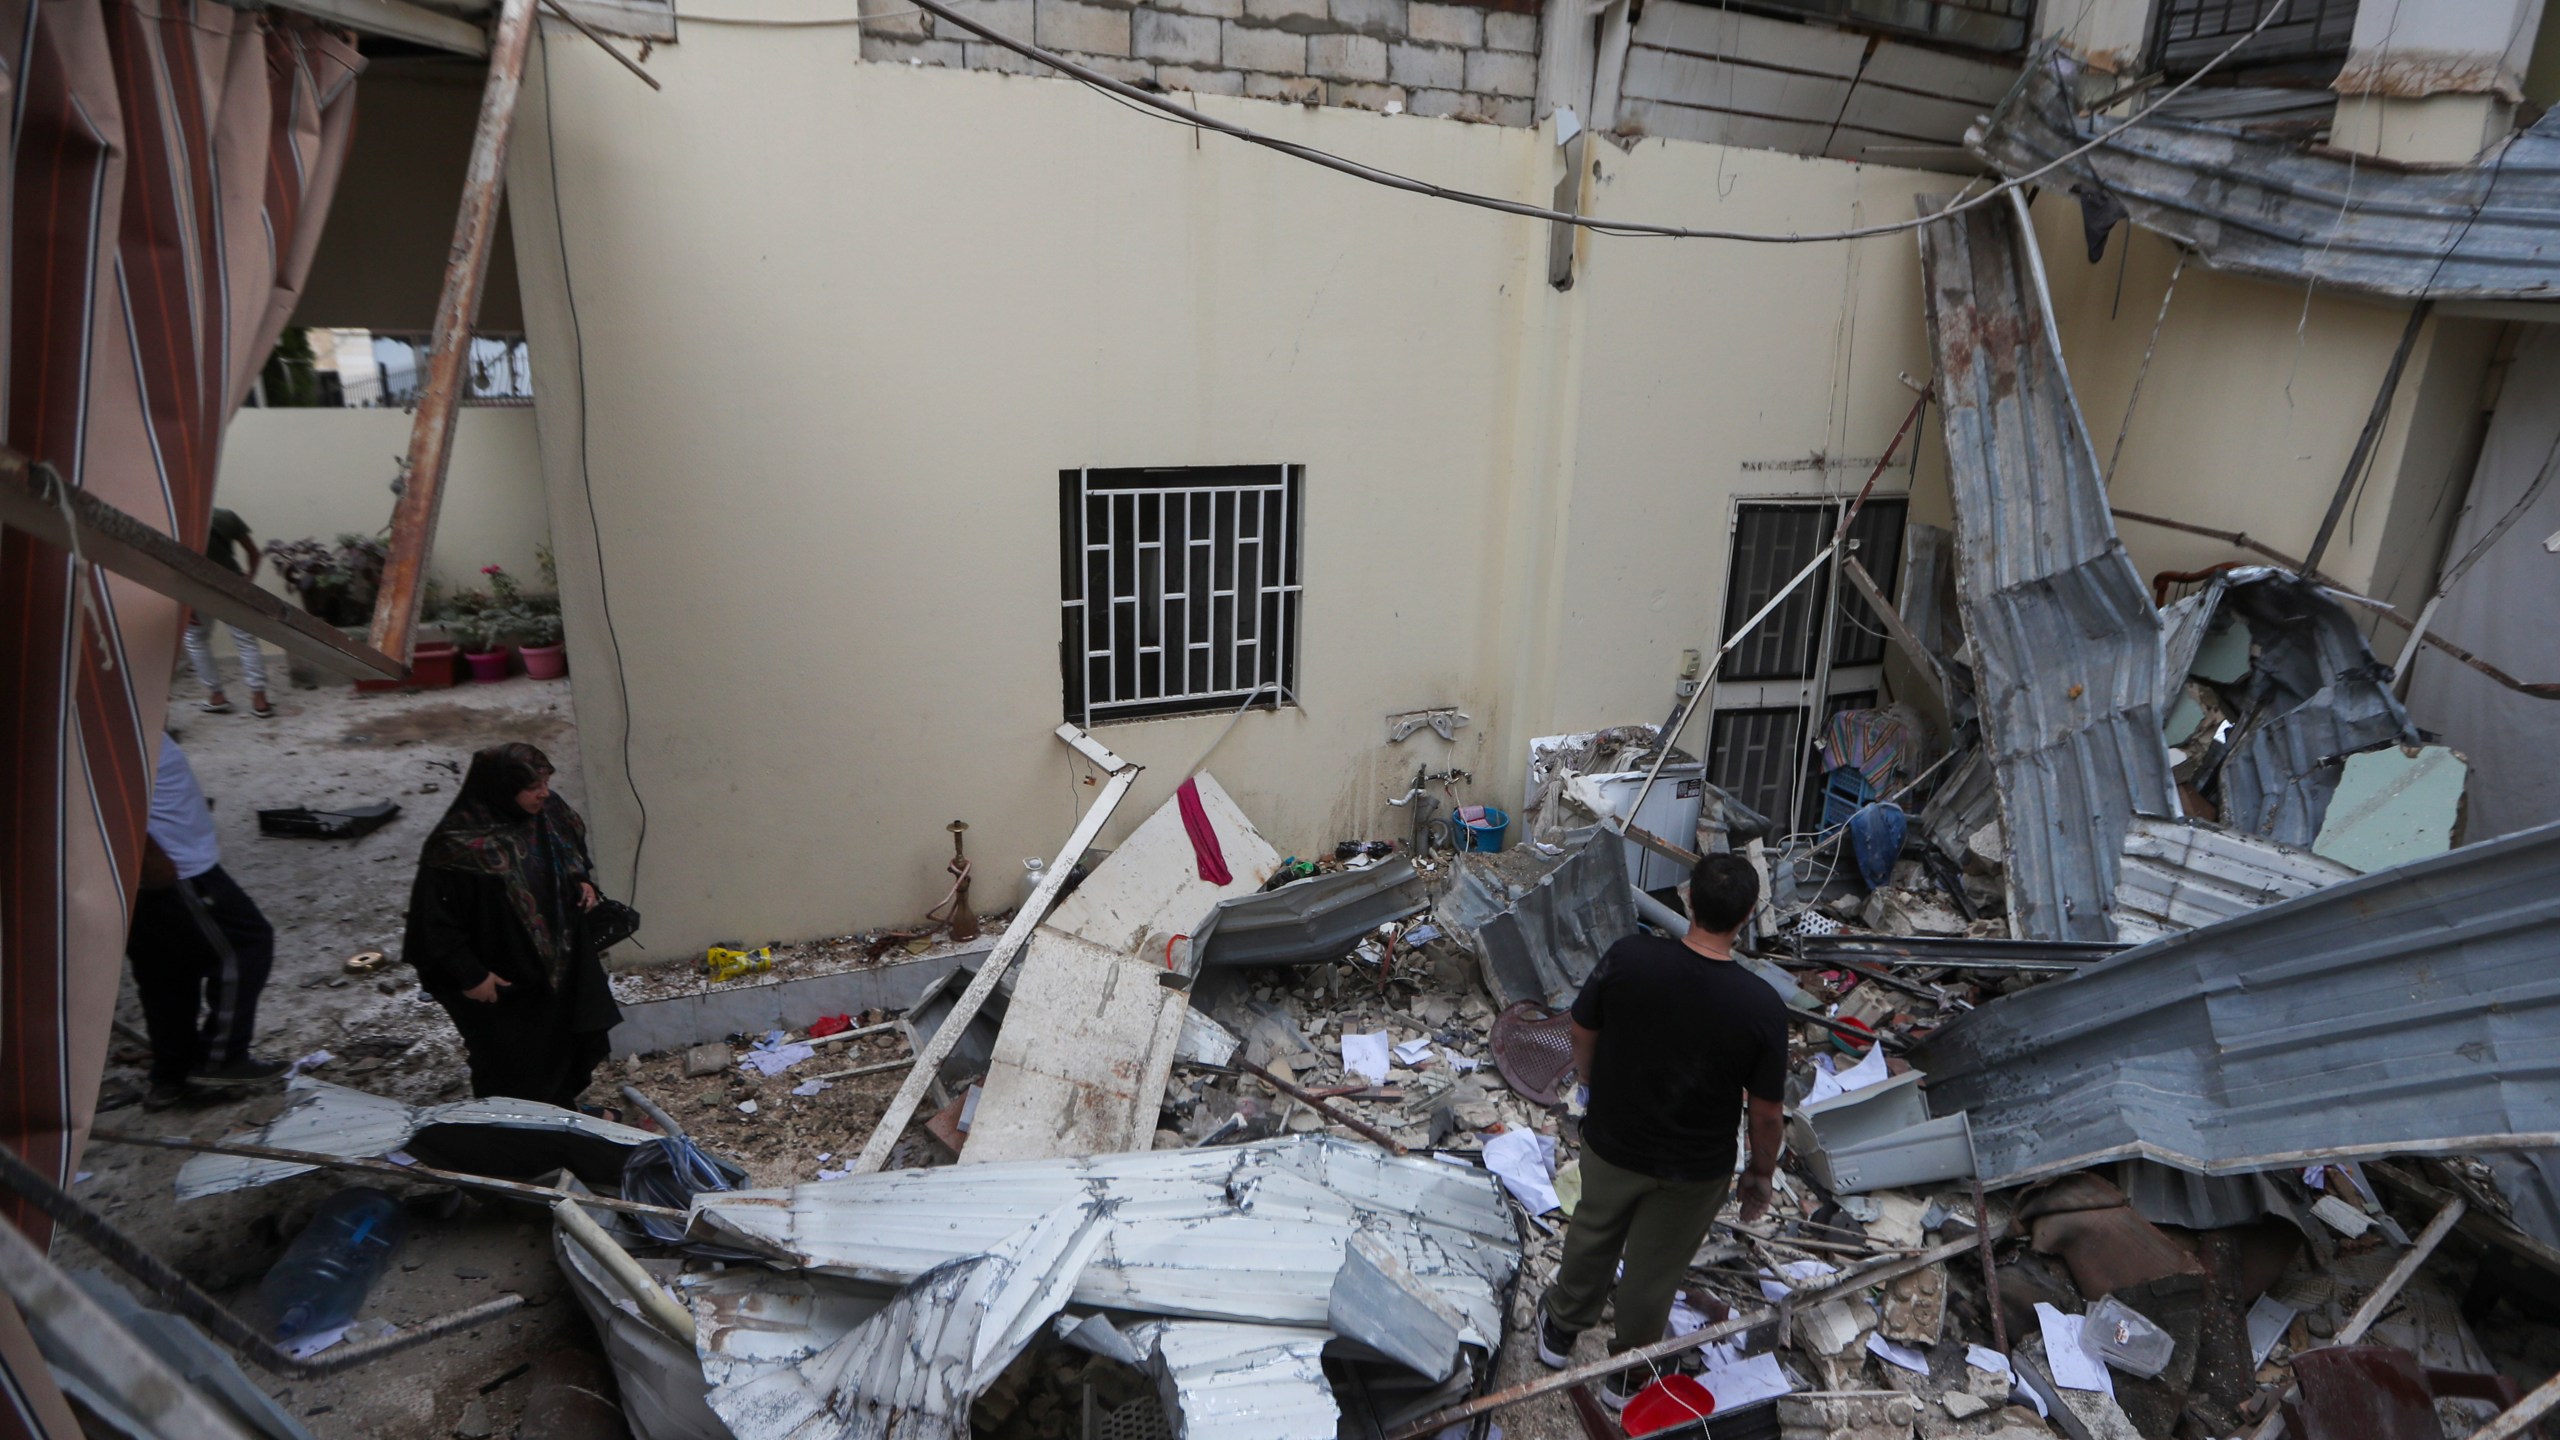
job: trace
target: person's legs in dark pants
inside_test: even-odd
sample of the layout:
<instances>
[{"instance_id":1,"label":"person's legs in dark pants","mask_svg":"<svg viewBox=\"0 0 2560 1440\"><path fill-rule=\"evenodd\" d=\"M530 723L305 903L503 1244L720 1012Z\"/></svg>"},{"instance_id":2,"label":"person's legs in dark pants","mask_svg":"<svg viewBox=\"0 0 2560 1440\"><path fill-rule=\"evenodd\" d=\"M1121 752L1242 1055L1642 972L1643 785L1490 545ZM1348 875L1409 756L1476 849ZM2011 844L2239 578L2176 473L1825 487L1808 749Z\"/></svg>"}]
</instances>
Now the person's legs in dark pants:
<instances>
[{"instance_id":1,"label":"person's legs in dark pants","mask_svg":"<svg viewBox=\"0 0 2560 1440\"><path fill-rule=\"evenodd\" d=\"M180 885L191 888L199 903L198 922L211 928L207 948L215 952L216 962L207 974L207 1010L202 1029L204 1066L212 1068L237 1067L249 1060L259 997L272 969L275 932L254 902L218 865Z\"/></svg>"},{"instance_id":2,"label":"person's legs in dark pants","mask_svg":"<svg viewBox=\"0 0 2560 1440\"><path fill-rule=\"evenodd\" d=\"M152 1051L150 1079L156 1090L183 1088L202 1055L199 1026L206 975L215 958L177 888L140 890L126 950Z\"/></svg>"},{"instance_id":3,"label":"person's legs in dark pants","mask_svg":"<svg viewBox=\"0 0 2560 1440\"><path fill-rule=\"evenodd\" d=\"M1676 1294L1732 1183L1728 1177L1711 1181L1659 1182L1638 1204L1622 1249L1624 1273L1616 1288L1612 1354L1662 1341Z\"/></svg>"},{"instance_id":4,"label":"person's legs in dark pants","mask_svg":"<svg viewBox=\"0 0 2560 1440\"><path fill-rule=\"evenodd\" d=\"M1609 1163L1586 1145L1580 1159L1583 1193L1570 1220L1557 1276L1542 1302L1537 1341L1541 1362L1562 1369L1577 1336L1598 1322L1616 1284L1620 1259L1645 1197L1659 1181Z\"/></svg>"}]
</instances>

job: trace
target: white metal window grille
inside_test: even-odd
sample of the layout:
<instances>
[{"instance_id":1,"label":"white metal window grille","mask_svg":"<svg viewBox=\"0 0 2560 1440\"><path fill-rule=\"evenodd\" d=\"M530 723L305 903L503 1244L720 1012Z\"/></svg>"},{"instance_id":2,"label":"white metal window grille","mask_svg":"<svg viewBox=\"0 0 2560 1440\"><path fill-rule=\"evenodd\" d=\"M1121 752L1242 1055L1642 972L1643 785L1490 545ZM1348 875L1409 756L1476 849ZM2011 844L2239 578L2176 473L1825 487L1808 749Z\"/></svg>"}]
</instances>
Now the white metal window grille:
<instances>
[{"instance_id":1,"label":"white metal window grille","mask_svg":"<svg viewBox=\"0 0 2560 1440\"><path fill-rule=\"evenodd\" d=\"M1303 466L1273 465L1147 469L1087 469L1061 472L1062 666L1066 718L1079 725L1235 708L1248 702L1272 708L1295 699L1299 619Z\"/></svg>"}]
</instances>

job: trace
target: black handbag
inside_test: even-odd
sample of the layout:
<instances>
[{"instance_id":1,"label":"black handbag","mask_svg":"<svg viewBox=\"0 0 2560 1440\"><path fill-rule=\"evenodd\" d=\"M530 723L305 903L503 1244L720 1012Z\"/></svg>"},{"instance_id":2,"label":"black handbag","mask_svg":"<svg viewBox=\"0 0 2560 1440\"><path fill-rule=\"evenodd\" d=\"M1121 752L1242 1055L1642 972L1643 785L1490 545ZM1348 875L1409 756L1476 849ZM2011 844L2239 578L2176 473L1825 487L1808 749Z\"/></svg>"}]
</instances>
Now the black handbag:
<instances>
[{"instance_id":1,"label":"black handbag","mask_svg":"<svg viewBox=\"0 0 2560 1440\"><path fill-rule=\"evenodd\" d=\"M641 924L642 915L634 908L621 902L603 897L600 893L596 904L585 912L585 924L594 947L599 953L635 936Z\"/></svg>"}]
</instances>

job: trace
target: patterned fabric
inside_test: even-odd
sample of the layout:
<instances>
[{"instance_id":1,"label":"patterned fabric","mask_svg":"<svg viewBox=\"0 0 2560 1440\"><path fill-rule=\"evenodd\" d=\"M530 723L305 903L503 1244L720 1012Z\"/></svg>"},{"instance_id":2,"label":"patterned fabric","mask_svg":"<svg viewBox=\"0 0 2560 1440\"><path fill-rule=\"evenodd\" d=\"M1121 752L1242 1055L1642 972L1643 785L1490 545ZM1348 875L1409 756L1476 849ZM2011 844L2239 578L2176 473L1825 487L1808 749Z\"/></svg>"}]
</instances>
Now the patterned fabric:
<instances>
[{"instance_id":1,"label":"patterned fabric","mask_svg":"<svg viewBox=\"0 0 2560 1440\"><path fill-rule=\"evenodd\" d=\"M292 310L346 151L360 61L350 37L299 16L241 10L203 0L0 0L0 92L6 92L4 311L0 324L0 444L196 549L205 545L222 432ZM0 531L0 1140L45 1174L67 1178L77 1161L103 1067L178 629L177 603L10 529ZM0 1434L80 1434L13 1309L0 1305ZM12 1203L5 1217L42 1246L51 1228L37 1212Z\"/></svg>"},{"instance_id":2,"label":"patterned fabric","mask_svg":"<svg viewBox=\"0 0 2560 1440\"><path fill-rule=\"evenodd\" d=\"M578 884L591 878L584 821L555 794L538 815L508 814L462 800L450 809L425 843L421 863L435 868L497 876L503 882L512 907L548 970L555 994L564 991L576 947L563 941L573 912L571 897Z\"/></svg>"}]
</instances>

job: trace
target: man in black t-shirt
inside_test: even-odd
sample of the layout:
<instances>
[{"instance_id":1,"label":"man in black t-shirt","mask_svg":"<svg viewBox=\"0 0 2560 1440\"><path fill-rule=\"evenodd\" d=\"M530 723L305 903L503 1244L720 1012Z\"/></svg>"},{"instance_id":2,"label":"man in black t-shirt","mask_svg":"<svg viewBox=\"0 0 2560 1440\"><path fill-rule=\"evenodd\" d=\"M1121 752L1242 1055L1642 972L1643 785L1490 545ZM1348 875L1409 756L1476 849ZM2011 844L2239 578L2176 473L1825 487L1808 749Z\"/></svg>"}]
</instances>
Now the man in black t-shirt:
<instances>
[{"instance_id":1,"label":"man in black t-shirt","mask_svg":"<svg viewBox=\"0 0 2560 1440\"><path fill-rule=\"evenodd\" d=\"M219 566L253 580L257 574L261 555L254 537L244 520L232 510L217 508L212 511L204 554ZM205 713L224 714L232 710L212 654L213 619L199 610L192 612L182 636L185 651L198 678L209 694L199 707ZM264 653L259 638L234 626L231 631L244 685L249 693L251 714L264 720L276 715L268 699Z\"/></svg>"},{"instance_id":2,"label":"man in black t-shirt","mask_svg":"<svg viewBox=\"0 0 2560 1440\"><path fill-rule=\"evenodd\" d=\"M1582 1196L1573 1215L1558 1275L1541 1308L1537 1349L1544 1364L1563 1369L1578 1334L1597 1322L1614 1289L1616 1308L1612 1354L1662 1340L1676 1288L1734 1183L1737 1129L1748 1097L1749 1163L1740 1181L1741 1219L1752 1222L1767 1210L1779 1149L1789 1020L1776 991L1732 959L1733 940L1759 901L1758 876L1740 857L1720 854L1701 858L1689 883L1691 927L1679 941L1641 934L1620 941L1605 954L1571 1008L1575 1070L1588 1086L1588 1113L1582 1128ZM1611 1377L1602 1397L1615 1408L1652 1376L1641 1368Z\"/></svg>"}]
</instances>

